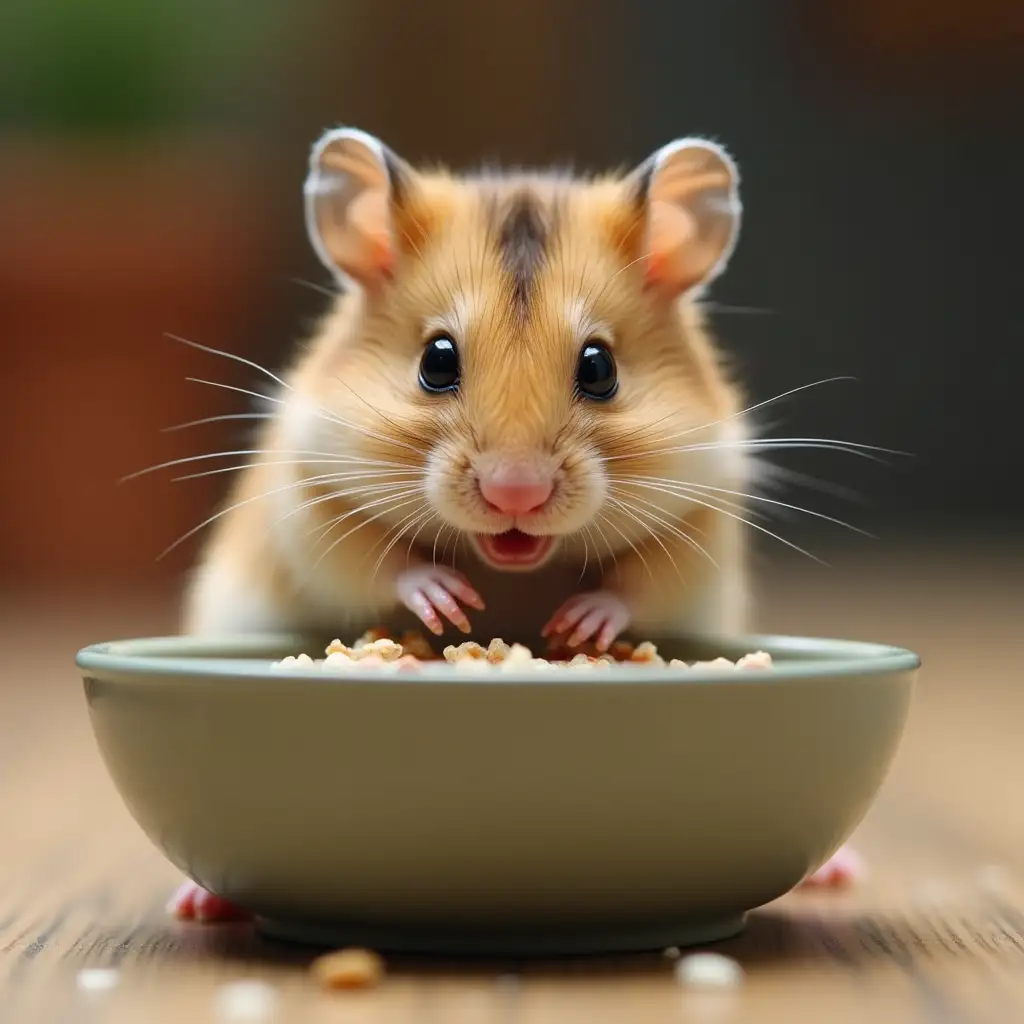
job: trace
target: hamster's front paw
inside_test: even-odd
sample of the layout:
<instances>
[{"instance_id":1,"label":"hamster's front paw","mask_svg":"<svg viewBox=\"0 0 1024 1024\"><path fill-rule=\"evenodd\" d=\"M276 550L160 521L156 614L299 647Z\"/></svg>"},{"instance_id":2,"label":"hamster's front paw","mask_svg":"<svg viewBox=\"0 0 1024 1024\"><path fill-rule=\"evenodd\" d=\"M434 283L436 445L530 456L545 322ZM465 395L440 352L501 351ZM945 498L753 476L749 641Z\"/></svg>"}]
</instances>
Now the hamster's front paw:
<instances>
[{"instance_id":1,"label":"hamster's front paw","mask_svg":"<svg viewBox=\"0 0 1024 1024\"><path fill-rule=\"evenodd\" d=\"M865 873L865 866L859 855L851 847L843 846L821 867L810 875L801 883L801 887L828 888L844 888L861 880Z\"/></svg>"},{"instance_id":2,"label":"hamster's front paw","mask_svg":"<svg viewBox=\"0 0 1024 1024\"><path fill-rule=\"evenodd\" d=\"M484 608L484 602L462 573L447 567L428 565L418 565L405 570L399 574L396 585L397 592L400 602L411 611L436 635L440 635L444 628L438 612L464 633L470 633L470 623L456 600L458 598L471 607L480 610Z\"/></svg>"},{"instance_id":3,"label":"hamster's front paw","mask_svg":"<svg viewBox=\"0 0 1024 1024\"><path fill-rule=\"evenodd\" d=\"M184 882L175 893L167 907L168 912L179 919L210 923L245 920L250 916L248 912L211 893L189 880Z\"/></svg>"},{"instance_id":4,"label":"hamster's front paw","mask_svg":"<svg viewBox=\"0 0 1024 1024\"><path fill-rule=\"evenodd\" d=\"M601 651L606 651L621 631L630 624L631 614L623 599L610 591L601 590L574 596L564 603L554 614L542 631L543 637L556 636L573 629L566 642L571 647L578 646L596 635L596 648Z\"/></svg>"}]
</instances>

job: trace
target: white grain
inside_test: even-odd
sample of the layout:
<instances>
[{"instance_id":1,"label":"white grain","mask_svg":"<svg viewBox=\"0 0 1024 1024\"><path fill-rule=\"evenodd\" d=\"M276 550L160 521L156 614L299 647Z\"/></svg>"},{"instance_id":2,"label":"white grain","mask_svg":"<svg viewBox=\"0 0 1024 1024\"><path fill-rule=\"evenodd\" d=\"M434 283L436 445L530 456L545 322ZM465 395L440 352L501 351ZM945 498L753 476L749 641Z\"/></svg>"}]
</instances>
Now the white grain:
<instances>
[{"instance_id":1,"label":"white grain","mask_svg":"<svg viewBox=\"0 0 1024 1024\"><path fill-rule=\"evenodd\" d=\"M713 953L695 953L682 958L675 966L674 971L677 981L688 988L713 989L734 989L741 985L744 979L744 972L738 962L722 955Z\"/></svg>"},{"instance_id":2,"label":"white grain","mask_svg":"<svg viewBox=\"0 0 1024 1024\"><path fill-rule=\"evenodd\" d=\"M277 992L269 983L253 979L233 982L223 985L217 993L215 1002L218 1019L236 1022L252 1022L268 1020L274 1013L277 1003Z\"/></svg>"},{"instance_id":3,"label":"white grain","mask_svg":"<svg viewBox=\"0 0 1024 1024\"><path fill-rule=\"evenodd\" d=\"M117 987L120 982L120 974L116 969L108 968L87 968L79 971L76 977L76 986L80 991L92 993L109 991Z\"/></svg>"}]
</instances>

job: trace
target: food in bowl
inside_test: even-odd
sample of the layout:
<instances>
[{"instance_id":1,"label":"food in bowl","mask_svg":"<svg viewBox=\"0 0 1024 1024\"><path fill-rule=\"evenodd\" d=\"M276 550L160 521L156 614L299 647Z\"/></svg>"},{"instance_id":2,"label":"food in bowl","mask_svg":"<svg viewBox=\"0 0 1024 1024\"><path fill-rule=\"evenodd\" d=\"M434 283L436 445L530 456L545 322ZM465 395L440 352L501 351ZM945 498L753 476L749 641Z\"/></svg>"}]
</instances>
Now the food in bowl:
<instances>
[{"instance_id":1,"label":"food in bowl","mask_svg":"<svg viewBox=\"0 0 1024 1024\"><path fill-rule=\"evenodd\" d=\"M751 652L734 661L723 657L708 661L687 662L677 658L665 659L660 655L655 644L647 641L636 644L619 640L605 653L598 653L592 644L572 650L559 640L549 642L545 657L534 655L532 650L524 645L493 638L486 647L474 641L447 646L439 656L422 633L406 632L396 640L384 628L366 631L350 647L337 638L326 647L324 659L315 659L304 652L273 663L276 668L303 668L343 672L358 668L372 668L395 671L416 671L425 663L446 662L459 672L474 672L534 670L606 670L616 663L675 669L763 670L772 668L772 657L765 651Z\"/></svg>"}]
</instances>

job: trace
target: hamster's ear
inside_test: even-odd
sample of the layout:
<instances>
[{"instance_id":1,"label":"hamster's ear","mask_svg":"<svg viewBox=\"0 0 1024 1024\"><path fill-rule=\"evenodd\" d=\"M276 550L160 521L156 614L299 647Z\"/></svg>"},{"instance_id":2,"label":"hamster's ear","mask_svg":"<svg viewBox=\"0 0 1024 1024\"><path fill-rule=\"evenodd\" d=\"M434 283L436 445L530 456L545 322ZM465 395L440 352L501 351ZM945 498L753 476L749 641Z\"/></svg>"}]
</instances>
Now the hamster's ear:
<instances>
[{"instance_id":1,"label":"hamster's ear","mask_svg":"<svg viewBox=\"0 0 1024 1024\"><path fill-rule=\"evenodd\" d=\"M323 263L346 285L354 280L369 289L390 277L397 254L395 234L395 208L412 182L413 172L376 138L355 129L343 128L328 131L313 146L308 174L304 186L306 227L312 246Z\"/></svg>"},{"instance_id":2,"label":"hamster's ear","mask_svg":"<svg viewBox=\"0 0 1024 1024\"><path fill-rule=\"evenodd\" d=\"M627 178L626 185L643 215L642 244L648 285L671 299L698 286L707 284L723 270L736 245L742 209L738 193L739 176L735 163L722 148L711 142L694 138L685 138L673 142L656 152Z\"/></svg>"}]
</instances>

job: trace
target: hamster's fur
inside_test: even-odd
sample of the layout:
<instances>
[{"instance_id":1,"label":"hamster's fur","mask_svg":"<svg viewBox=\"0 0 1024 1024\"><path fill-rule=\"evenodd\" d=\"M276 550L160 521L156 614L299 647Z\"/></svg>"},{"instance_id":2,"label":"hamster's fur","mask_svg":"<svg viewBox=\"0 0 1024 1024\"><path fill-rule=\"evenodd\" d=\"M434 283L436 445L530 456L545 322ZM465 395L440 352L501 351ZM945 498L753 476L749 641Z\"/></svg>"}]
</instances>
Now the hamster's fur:
<instances>
[{"instance_id":1,"label":"hamster's fur","mask_svg":"<svg viewBox=\"0 0 1024 1024\"><path fill-rule=\"evenodd\" d=\"M261 451L239 478L208 538L186 598L184 629L192 634L315 628L346 636L386 618L492 635L536 640L543 631L607 646L621 630L734 632L745 627L747 589L740 494L751 489L752 463L744 453L742 399L704 322L697 296L726 265L739 230L738 173L732 160L718 145L687 138L664 147L630 173L583 178L527 173L458 176L443 170L414 170L379 141L353 129L329 131L313 148L305 192L310 241L344 288L271 397L276 411L251 447ZM427 350L458 367L455 387L430 392L421 382ZM606 373L614 366L614 394L590 396L579 381Z\"/></svg>"}]
</instances>

